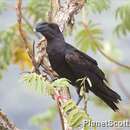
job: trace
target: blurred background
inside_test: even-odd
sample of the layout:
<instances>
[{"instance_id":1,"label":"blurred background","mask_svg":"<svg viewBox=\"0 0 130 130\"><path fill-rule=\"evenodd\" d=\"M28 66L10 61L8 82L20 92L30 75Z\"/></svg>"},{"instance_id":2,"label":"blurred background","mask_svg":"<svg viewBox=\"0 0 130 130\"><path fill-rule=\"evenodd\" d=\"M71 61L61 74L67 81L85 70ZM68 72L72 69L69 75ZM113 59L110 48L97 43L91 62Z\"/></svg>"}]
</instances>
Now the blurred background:
<instances>
[{"instance_id":1,"label":"blurred background","mask_svg":"<svg viewBox=\"0 0 130 130\"><path fill-rule=\"evenodd\" d=\"M120 112L115 113L105 105L96 97L92 93L89 94L88 108L88 113L94 121L111 120L125 120L130 119L130 86L129 88L130 74L130 65L130 7L130 0L86 0L85 6L69 25L66 27L64 35L65 35L66 41L72 44L92 57L97 60L98 63L101 69L102 68L106 75L110 85L117 93L121 95L122 101L119 106ZM0 107L18 127L23 130L29 130L52 129L56 130L61 128L59 118L57 113L54 107L55 103L51 98L43 95L40 95L36 92L32 90L27 88L21 81L21 72L27 71L31 70L32 65L23 45L22 40L19 34L18 30L16 10L16 0L0 0ZM23 0L23 9L22 7L23 15L22 17L24 22L22 26L23 26L26 35L31 46L32 41L37 39L33 31L33 29L38 21L48 21L48 13L51 9L51 2L47 0ZM77 96L72 86L71 91L74 99L77 101ZM114 128L96 128L99 129L116 129ZM84 22L87 26L87 32L83 24ZM130 129L128 127L120 129L126 130Z\"/></svg>"}]
</instances>

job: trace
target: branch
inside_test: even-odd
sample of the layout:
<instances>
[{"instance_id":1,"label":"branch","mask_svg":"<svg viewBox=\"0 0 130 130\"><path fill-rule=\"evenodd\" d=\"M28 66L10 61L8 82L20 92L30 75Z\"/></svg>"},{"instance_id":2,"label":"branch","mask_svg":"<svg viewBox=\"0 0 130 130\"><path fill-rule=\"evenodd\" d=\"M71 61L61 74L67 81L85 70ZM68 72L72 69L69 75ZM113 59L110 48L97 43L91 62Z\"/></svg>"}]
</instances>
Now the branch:
<instances>
[{"instance_id":1,"label":"branch","mask_svg":"<svg viewBox=\"0 0 130 130\"><path fill-rule=\"evenodd\" d=\"M22 0L16 0L16 10L17 16L18 20L17 18L18 24L18 26L19 32L21 36L21 37L23 40L25 44L25 48L28 48L27 44L28 44L27 40L23 31L22 26L22 11L21 10L22 6L21 8L22 4Z\"/></svg>"},{"instance_id":2,"label":"branch","mask_svg":"<svg viewBox=\"0 0 130 130\"><path fill-rule=\"evenodd\" d=\"M32 31L32 28L30 24L22 14L22 0L16 0L16 10L17 16L18 20L17 18L18 24L18 29L22 39L23 39L26 50L32 62L33 67L34 66L33 70L35 70L35 72L39 74L40 73L38 68L39 66L39 64L37 64L33 53L31 50L31 48L29 47L27 38L24 31L22 27L22 17L24 20L28 25L31 29Z\"/></svg>"},{"instance_id":3,"label":"branch","mask_svg":"<svg viewBox=\"0 0 130 130\"><path fill-rule=\"evenodd\" d=\"M53 19L60 8L61 6L60 0L50 0L50 11L48 13L48 17L49 15L48 20L49 21L53 21L55 19Z\"/></svg>"},{"instance_id":4,"label":"branch","mask_svg":"<svg viewBox=\"0 0 130 130\"><path fill-rule=\"evenodd\" d=\"M5 113L0 110L0 130L21 130L19 129L10 121Z\"/></svg>"},{"instance_id":5,"label":"branch","mask_svg":"<svg viewBox=\"0 0 130 130\"><path fill-rule=\"evenodd\" d=\"M65 130L64 119L62 115L63 115L62 110L61 110L59 102L57 100L57 105L58 109L61 122L62 130Z\"/></svg>"},{"instance_id":6,"label":"branch","mask_svg":"<svg viewBox=\"0 0 130 130\"><path fill-rule=\"evenodd\" d=\"M32 53L28 45L28 41L25 35L25 33L22 28L22 15L23 17L22 12L22 0L16 0L16 12L18 20L17 18L18 24L18 26L19 32L23 41L24 41L24 44L30 58L32 59Z\"/></svg>"},{"instance_id":7,"label":"branch","mask_svg":"<svg viewBox=\"0 0 130 130\"><path fill-rule=\"evenodd\" d=\"M111 57L104 53L98 45L96 45L99 52L106 58L110 61L116 64L117 65L130 70L130 66L125 65L117 61Z\"/></svg>"},{"instance_id":8,"label":"branch","mask_svg":"<svg viewBox=\"0 0 130 130\"><path fill-rule=\"evenodd\" d=\"M83 6L85 1L83 0L66 0L66 2L61 6L60 4L59 8L60 7L54 19L54 23L55 21L59 26L62 32L64 30L65 24L69 22L69 21L74 15L78 13L78 12Z\"/></svg>"}]
</instances>

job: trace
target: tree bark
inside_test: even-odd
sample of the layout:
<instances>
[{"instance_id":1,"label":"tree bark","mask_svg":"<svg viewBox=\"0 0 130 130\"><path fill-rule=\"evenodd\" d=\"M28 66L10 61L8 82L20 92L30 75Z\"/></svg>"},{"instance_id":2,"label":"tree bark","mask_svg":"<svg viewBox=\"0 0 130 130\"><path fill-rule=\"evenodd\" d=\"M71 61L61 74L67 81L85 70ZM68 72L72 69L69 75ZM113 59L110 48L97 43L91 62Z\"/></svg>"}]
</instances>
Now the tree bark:
<instances>
[{"instance_id":1,"label":"tree bark","mask_svg":"<svg viewBox=\"0 0 130 130\"><path fill-rule=\"evenodd\" d=\"M54 22L58 24L61 30L62 31L63 31L66 23L68 23L71 18L80 11L80 8L81 10L83 6L85 1L83 0L66 0L66 1L62 6L61 3L60 4L59 0L58 1L59 5L58 8L59 6L59 10L58 10L54 19Z\"/></svg>"},{"instance_id":2,"label":"tree bark","mask_svg":"<svg viewBox=\"0 0 130 130\"><path fill-rule=\"evenodd\" d=\"M21 130L17 128L14 124L15 123L13 123L9 120L7 116L4 112L0 111L0 130Z\"/></svg>"}]
</instances>

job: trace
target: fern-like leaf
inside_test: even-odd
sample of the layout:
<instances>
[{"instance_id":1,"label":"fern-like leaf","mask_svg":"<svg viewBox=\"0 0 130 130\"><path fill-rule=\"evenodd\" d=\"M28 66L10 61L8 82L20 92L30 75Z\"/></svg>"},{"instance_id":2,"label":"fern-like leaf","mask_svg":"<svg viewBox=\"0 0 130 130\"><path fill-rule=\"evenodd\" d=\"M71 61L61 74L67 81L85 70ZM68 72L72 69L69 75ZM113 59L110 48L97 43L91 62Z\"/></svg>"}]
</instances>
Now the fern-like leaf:
<instances>
[{"instance_id":1,"label":"fern-like leaf","mask_svg":"<svg viewBox=\"0 0 130 130\"><path fill-rule=\"evenodd\" d=\"M107 10L110 6L110 0L86 0L86 5L89 9L91 11L95 13L98 12L96 13L101 13L102 11Z\"/></svg>"},{"instance_id":2,"label":"fern-like leaf","mask_svg":"<svg viewBox=\"0 0 130 130\"><path fill-rule=\"evenodd\" d=\"M31 88L35 90L41 94L53 95L56 88L57 89L62 89L66 88L70 86L70 83L67 79L63 78L58 79L52 82L47 81L45 78L40 75L39 75L35 73L28 73L24 75L23 76L23 80L27 87Z\"/></svg>"},{"instance_id":3,"label":"fern-like leaf","mask_svg":"<svg viewBox=\"0 0 130 130\"><path fill-rule=\"evenodd\" d=\"M66 118L70 126L74 128L79 127L83 120L87 117L86 113L78 108L75 102L71 99L69 100L65 103L63 105L63 110L65 114L66 112Z\"/></svg>"},{"instance_id":4,"label":"fern-like leaf","mask_svg":"<svg viewBox=\"0 0 130 130\"><path fill-rule=\"evenodd\" d=\"M57 88L61 88L59 89L63 88L63 89L70 86L70 81L69 80L65 78L61 78L61 79L56 80L52 82L52 85L56 87Z\"/></svg>"},{"instance_id":5,"label":"fern-like leaf","mask_svg":"<svg viewBox=\"0 0 130 130\"><path fill-rule=\"evenodd\" d=\"M115 16L116 20L118 18L120 18L121 22L116 26L115 31L119 37L121 35L119 34L126 36L130 31L130 21L129 23L130 19L130 2L128 2L128 3L117 8Z\"/></svg>"},{"instance_id":6,"label":"fern-like leaf","mask_svg":"<svg viewBox=\"0 0 130 130\"><path fill-rule=\"evenodd\" d=\"M32 117L31 119L31 123L37 126L41 126L42 127L49 123L52 123L50 122L54 121L55 117L56 117L57 111L56 106L52 106L54 107L51 107L46 111L45 112Z\"/></svg>"},{"instance_id":7,"label":"fern-like leaf","mask_svg":"<svg viewBox=\"0 0 130 130\"><path fill-rule=\"evenodd\" d=\"M83 50L85 53L88 49L92 49L95 53L97 49L97 45L100 46L101 46L102 34L102 32L100 28L99 29L97 25L92 23L92 21L89 21L88 25L86 26L88 27L81 30L77 33L75 38L77 42L76 41L76 45L77 45L79 49Z\"/></svg>"},{"instance_id":8,"label":"fern-like leaf","mask_svg":"<svg viewBox=\"0 0 130 130\"><path fill-rule=\"evenodd\" d=\"M49 95L53 94L54 90L54 88L51 84L51 83L46 80L42 76L38 75L35 73L31 73L23 75L23 80L27 87L31 88L35 90L39 93L41 94L45 94L46 96L46 94Z\"/></svg>"}]
</instances>

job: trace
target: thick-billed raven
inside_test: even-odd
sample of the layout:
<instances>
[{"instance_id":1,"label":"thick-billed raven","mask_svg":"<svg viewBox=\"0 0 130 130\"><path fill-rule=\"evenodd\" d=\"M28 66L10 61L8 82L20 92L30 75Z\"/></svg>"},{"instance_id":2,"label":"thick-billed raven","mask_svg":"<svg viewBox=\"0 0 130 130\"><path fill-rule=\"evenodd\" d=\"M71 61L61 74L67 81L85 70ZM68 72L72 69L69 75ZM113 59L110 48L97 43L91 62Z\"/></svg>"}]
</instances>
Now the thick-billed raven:
<instances>
[{"instance_id":1,"label":"thick-billed raven","mask_svg":"<svg viewBox=\"0 0 130 130\"><path fill-rule=\"evenodd\" d=\"M96 60L95 60L84 53L75 48L69 44L65 42L63 35L59 28L57 24L53 23L50 23L45 22L37 24L36 29L36 31L42 33L40 34L44 35L47 40L47 51L49 59L52 69L58 73L60 77L62 77L66 78L70 80L73 86L76 86L78 95L80 96L80 83L76 81L81 78L86 77L85 86L85 92L91 91L97 96L100 98L109 106L115 111L119 108L115 105L121 100L120 95L119 95L107 86L107 84L103 81L107 81L104 74L100 68L99 68L97 63Z\"/></svg>"}]
</instances>

